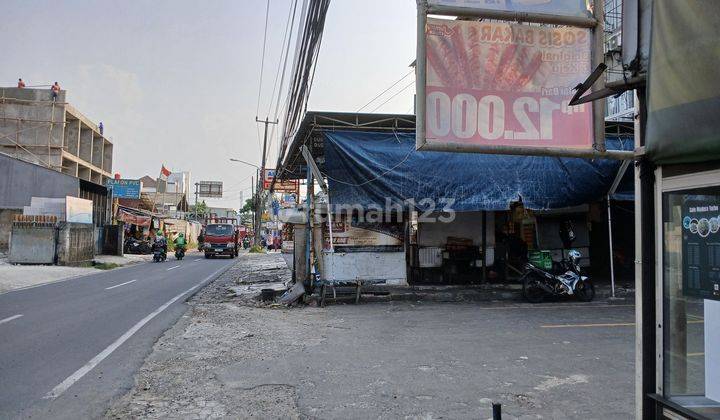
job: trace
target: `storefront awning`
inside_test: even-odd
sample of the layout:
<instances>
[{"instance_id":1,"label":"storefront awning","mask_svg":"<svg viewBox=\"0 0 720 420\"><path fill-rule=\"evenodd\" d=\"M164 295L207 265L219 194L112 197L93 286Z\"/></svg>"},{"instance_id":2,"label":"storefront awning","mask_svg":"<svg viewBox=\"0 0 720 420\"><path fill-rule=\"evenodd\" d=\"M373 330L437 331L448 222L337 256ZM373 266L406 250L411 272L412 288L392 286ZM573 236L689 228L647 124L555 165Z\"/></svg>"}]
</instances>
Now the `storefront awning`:
<instances>
[{"instance_id":1,"label":"storefront awning","mask_svg":"<svg viewBox=\"0 0 720 420\"><path fill-rule=\"evenodd\" d=\"M425 210L432 202L439 211L448 199L455 199L451 207L456 211L507 210L512 202L522 201L526 208L540 210L574 206L598 200L606 196L620 166L620 161L599 159L591 160L571 158L489 155L415 151L415 133L349 131L324 132L324 171L329 181L330 201L333 206L341 205L384 208L388 197L394 204L414 200L418 209ZM607 137L606 142L608 149L633 150L633 137Z\"/></svg>"}]
</instances>

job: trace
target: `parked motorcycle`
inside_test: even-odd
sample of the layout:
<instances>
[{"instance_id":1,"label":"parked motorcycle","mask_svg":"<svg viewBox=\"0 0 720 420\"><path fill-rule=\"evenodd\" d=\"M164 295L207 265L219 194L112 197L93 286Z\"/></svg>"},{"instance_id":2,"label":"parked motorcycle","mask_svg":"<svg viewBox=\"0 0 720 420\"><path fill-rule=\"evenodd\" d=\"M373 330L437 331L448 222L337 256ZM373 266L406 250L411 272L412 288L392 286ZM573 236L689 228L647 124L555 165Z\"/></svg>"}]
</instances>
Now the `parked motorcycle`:
<instances>
[{"instance_id":1,"label":"parked motorcycle","mask_svg":"<svg viewBox=\"0 0 720 420\"><path fill-rule=\"evenodd\" d=\"M175 258L178 260L182 260L185 254L185 249L182 247L176 247L175 252Z\"/></svg>"},{"instance_id":2,"label":"parked motorcycle","mask_svg":"<svg viewBox=\"0 0 720 420\"><path fill-rule=\"evenodd\" d=\"M130 237L125 240L124 249L124 253L133 254L151 254L151 247L148 241L131 237Z\"/></svg>"},{"instance_id":3,"label":"parked motorcycle","mask_svg":"<svg viewBox=\"0 0 720 420\"><path fill-rule=\"evenodd\" d=\"M167 254L165 249L161 246L157 244L156 244L154 245L153 246L153 261L156 262L161 262L166 261L167 257Z\"/></svg>"},{"instance_id":4,"label":"parked motorcycle","mask_svg":"<svg viewBox=\"0 0 720 420\"><path fill-rule=\"evenodd\" d=\"M572 249L569 253L570 261L563 259L559 266L559 270L555 272L551 272L538 267L530 263L526 264L526 270L522 277L523 287L523 295L528 302L535 303L540 303L547 297L570 296L576 296L580 301L587 302L592 301L595 294L593 285L589 278L581 274L581 269L579 263L581 252Z\"/></svg>"}]
</instances>

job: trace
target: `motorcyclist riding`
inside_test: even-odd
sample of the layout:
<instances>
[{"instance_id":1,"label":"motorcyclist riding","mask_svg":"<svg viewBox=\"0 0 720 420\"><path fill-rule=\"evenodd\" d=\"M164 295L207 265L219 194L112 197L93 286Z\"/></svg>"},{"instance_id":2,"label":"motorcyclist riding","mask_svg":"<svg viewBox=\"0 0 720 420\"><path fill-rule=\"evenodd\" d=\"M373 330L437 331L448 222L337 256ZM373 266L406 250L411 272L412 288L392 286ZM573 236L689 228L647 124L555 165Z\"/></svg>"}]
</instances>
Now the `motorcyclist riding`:
<instances>
[{"instance_id":1,"label":"motorcyclist riding","mask_svg":"<svg viewBox=\"0 0 720 420\"><path fill-rule=\"evenodd\" d=\"M178 237L174 240L174 245L176 249L185 249L187 244L183 233L179 233Z\"/></svg>"},{"instance_id":2,"label":"motorcyclist riding","mask_svg":"<svg viewBox=\"0 0 720 420\"><path fill-rule=\"evenodd\" d=\"M165 237L163 235L161 231L157 231L155 241L155 246L160 247L164 251L162 252L167 253L167 241Z\"/></svg>"}]
</instances>

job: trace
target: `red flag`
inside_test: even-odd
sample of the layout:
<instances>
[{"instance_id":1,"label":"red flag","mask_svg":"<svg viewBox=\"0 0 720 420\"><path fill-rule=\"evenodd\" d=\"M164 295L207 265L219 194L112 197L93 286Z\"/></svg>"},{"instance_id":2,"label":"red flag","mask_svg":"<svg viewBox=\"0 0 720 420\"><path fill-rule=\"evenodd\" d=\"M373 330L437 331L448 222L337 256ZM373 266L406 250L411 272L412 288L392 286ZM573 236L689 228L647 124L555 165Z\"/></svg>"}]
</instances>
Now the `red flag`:
<instances>
[{"instance_id":1,"label":"red flag","mask_svg":"<svg viewBox=\"0 0 720 420\"><path fill-rule=\"evenodd\" d=\"M167 180L167 178L171 173L172 172L163 166L165 165L162 165L161 169L160 178L164 180Z\"/></svg>"}]
</instances>

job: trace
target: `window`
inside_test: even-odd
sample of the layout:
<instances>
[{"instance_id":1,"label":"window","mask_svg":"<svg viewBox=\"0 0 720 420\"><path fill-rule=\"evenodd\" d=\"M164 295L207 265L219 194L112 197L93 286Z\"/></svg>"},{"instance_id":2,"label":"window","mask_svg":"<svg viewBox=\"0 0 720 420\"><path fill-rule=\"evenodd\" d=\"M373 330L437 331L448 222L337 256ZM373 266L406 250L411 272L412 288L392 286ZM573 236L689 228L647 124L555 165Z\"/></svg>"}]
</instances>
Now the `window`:
<instances>
[{"instance_id":1,"label":"window","mask_svg":"<svg viewBox=\"0 0 720 420\"><path fill-rule=\"evenodd\" d=\"M720 187L707 187L663 193L662 224L663 244L663 388L665 397L693 411L708 416L720 415Z\"/></svg>"}]
</instances>

